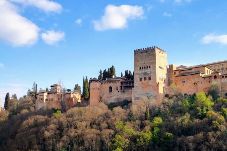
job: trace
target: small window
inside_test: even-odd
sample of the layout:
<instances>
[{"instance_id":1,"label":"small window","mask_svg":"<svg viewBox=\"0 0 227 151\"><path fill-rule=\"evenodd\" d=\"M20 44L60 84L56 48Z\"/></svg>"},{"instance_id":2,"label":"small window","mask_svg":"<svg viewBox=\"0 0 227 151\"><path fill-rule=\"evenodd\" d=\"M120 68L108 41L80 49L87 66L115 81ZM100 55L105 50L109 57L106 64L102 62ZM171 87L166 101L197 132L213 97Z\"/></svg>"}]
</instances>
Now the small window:
<instances>
[{"instance_id":1,"label":"small window","mask_svg":"<svg viewBox=\"0 0 227 151\"><path fill-rule=\"evenodd\" d=\"M227 93L225 93L225 97L227 97Z\"/></svg>"},{"instance_id":2,"label":"small window","mask_svg":"<svg viewBox=\"0 0 227 151\"><path fill-rule=\"evenodd\" d=\"M148 78L144 77L144 81L148 80L146 79Z\"/></svg>"},{"instance_id":3,"label":"small window","mask_svg":"<svg viewBox=\"0 0 227 151\"><path fill-rule=\"evenodd\" d=\"M186 81L182 81L182 83L186 83Z\"/></svg>"},{"instance_id":4,"label":"small window","mask_svg":"<svg viewBox=\"0 0 227 151\"><path fill-rule=\"evenodd\" d=\"M140 78L140 81L142 81L142 78Z\"/></svg>"},{"instance_id":5,"label":"small window","mask_svg":"<svg viewBox=\"0 0 227 151\"><path fill-rule=\"evenodd\" d=\"M139 69L141 70L141 66Z\"/></svg>"},{"instance_id":6,"label":"small window","mask_svg":"<svg viewBox=\"0 0 227 151\"><path fill-rule=\"evenodd\" d=\"M217 76L215 74L214 79L217 79Z\"/></svg>"},{"instance_id":7,"label":"small window","mask_svg":"<svg viewBox=\"0 0 227 151\"><path fill-rule=\"evenodd\" d=\"M121 91L122 90L122 86L120 86Z\"/></svg>"},{"instance_id":8,"label":"small window","mask_svg":"<svg viewBox=\"0 0 227 151\"><path fill-rule=\"evenodd\" d=\"M151 77L147 78L150 80L151 80Z\"/></svg>"},{"instance_id":9,"label":"small window","mask_svg":"<svg viewBox=\"0 0 227 151\"><path fill-rule=\"evenodd\" d=\"M117 92L118 91L118 87L116 87Z\"/></svg>"},{"instance_id":10,"label":"small window","mask_svg":"<svg viewBox=\"0 0 227 151\"><path fill-rule=\"evenodd\" d=\"M110 85L109 89L109 93L112 93L112 87Z\"/></svg>"}]
</instances>

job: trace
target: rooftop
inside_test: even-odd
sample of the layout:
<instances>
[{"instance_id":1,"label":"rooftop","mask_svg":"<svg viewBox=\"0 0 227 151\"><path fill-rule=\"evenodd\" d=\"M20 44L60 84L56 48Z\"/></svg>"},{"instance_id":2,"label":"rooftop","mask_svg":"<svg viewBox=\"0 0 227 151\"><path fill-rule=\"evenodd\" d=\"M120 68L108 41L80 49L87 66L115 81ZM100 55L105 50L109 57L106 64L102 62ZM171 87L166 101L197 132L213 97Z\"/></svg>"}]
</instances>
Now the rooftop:
<instances>
[{"instance_id":1,"label":"rooftop","mask_svg":"<svg viewBox=\"0 0 227 151\"><path fill-rule=\"evenodd\" d=\"M162 49L156 46L154 46L152 47L142 48L136 49L135 48L134 53L144 52L153 51L156 49L157 49L163 52L167 52Z\"/></svg>"}]
</instances>

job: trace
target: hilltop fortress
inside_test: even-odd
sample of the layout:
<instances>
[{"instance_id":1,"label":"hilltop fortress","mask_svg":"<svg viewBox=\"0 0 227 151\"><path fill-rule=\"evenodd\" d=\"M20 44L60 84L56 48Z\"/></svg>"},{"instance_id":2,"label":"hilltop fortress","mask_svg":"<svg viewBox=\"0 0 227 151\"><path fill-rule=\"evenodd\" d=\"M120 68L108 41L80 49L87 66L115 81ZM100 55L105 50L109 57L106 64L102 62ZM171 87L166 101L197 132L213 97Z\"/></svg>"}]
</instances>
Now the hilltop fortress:
<instances>
[{"instance_id":1,"label":"hilltop fortress","mask_svg":"<svg viewBox=\"0 0 227 151\"><path fill-rule=\"evenodd\" d=\"M168 65L167 58L167 53L163 50L157 47L148 47L134 50L134 80L130 80L123 77L117 77L109 78L105 80L99 80L95 78L90 80L90 105L95 105L99 103L99 102L103 102L107 104L115 102L120 102L124 100L131 101L150 100L157 101L161 100L164 96L173 95L176 91L185 94L192 94L203 91L208 92L209 88L213 85L217 85L221 93L221 97L227 97L227 61L224 61L200 65L192 66L191 67L183 66Z\"/></svg>"},{"instance_id":2,"label":"hilltop fortress","mask_svg":"<svg viewBox=\"0 0 227 151\"><path fill-rule=\"evenodd\" d=\"M135 101L148 100L158 104L164 96L170 96L177 93L188 94L192 94L203 91L207 92L212 85L216 85L220 91L221 97L227 98L227 61L218 62L187 67L187 66L180 65L182 66L168 65L167 58L167 53L163 50L157 47L148 47L134 50L134 77L130 78L124 77L114 77L101 80L94 78L89 80L89 89L90 93L89 104L91 106L97 105L100 101L106 104L117 103L124 101L132 102ZM62 91L61 85L57 84L54 84L49 91L42 90L38 93L36 101L36 110L43 108L46 109L56 108L61 109L63 104L66 109L73 107L79 103L83 102L81 99L81 93L77 91Z\"/></svg>"}]
</instances>

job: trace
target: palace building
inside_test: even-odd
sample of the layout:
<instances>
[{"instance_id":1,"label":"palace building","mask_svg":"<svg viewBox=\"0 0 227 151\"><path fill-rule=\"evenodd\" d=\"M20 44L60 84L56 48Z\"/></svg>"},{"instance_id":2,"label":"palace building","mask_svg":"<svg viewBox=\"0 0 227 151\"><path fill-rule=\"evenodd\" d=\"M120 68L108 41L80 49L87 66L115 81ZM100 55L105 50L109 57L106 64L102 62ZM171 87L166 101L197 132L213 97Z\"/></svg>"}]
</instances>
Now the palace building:
<instances>
[{"instance_id":1,"label":"palace building","mask_svg":"<svg viewBox=\"0 0 227 151\"><path fill-rule=\"evenodd\" d=\"M203 91L208 92L209 88L213 85L217 85L221 93L221 97L227 97L227 61L223 61L199 65L187 67L188 66L182 66L168 65L167 57L167 53L163 50L158 47L148 47L134 50L134 80L129 80L123 77L115 77L104 80L91 79L89 83L90 83L90 98L89 105L95 105L99 103L99 102L103 102L107 104L114 102L120 102L125 100L132 101L148 100L158 101L162 99L166 95L173 95L175 90L184 94L192 94Z\"/></svg>"}]
</instances>

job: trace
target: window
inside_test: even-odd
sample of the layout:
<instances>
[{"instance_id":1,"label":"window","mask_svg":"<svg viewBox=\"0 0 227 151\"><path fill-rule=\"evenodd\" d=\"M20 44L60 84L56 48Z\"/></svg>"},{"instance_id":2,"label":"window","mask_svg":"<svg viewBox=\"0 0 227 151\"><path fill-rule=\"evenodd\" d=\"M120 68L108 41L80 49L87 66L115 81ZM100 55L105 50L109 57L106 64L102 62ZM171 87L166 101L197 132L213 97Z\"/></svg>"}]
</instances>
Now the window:
<instances>
[{"instance_id":1,"label":"window","mask_svg":"<svg viewBox=\"0 0 227 151\"><path fill-rule=\"evenodd\" d=\"M147 78L150 80L151 80L151 77Z\"/></svg>"},{"instance_id":2,"label":"window","mask_svg":"<svg viewBox=\"0 0 227 151\"><path fill-rule=\"evenodd\" d=\"M182 81L182 83L186 83L186 81Z\"/></svg>"},{"instance_id":3,"label":"window","mask_svg":"<svg viewBox=\"0 0 227 151\"><path fill-rule=\"evenodd\" d=\"M122 86L120 86L121 91L122 90Z\"/></svg>"},{"instance_id":4,"label":"window","mask_svg":"<svg viewBox=\"0 0 227 151\"><path fill-rule=\"evenodd\" d=\"M144 81L146 81L146 79L148 78L144 77Z\"/></svg>"},{"instance_id":5,"label":"window","mask_svg":"<svg viewBox=\"0 0 227 151\"><path fill-rule=\"evenodd\" d=\"M225 93L225 97L227 97L227 93Z\"/></svg>"},{"instance_id":6,"label":"window","mask_svg":"<svg viewBox=\"0 0 227 151\"><path fill-rule=\"evenodd\" d=\"M141 66L139 69L141 70Z\"/></svg>"},{"instance_id":7,"label":"window","mask_svg":"<svg viewBox=\"0 0 227 151\"><path fill-rule=\"evenodd\" d=\"M112 87L110 85L109 89L109 93L113 92L112 91Z\"/></svg>"},{"instance_id":8,"label":"window","mask_svg":"<svg viewBox=\"0 0 227 151\"><path fill-rule=\"evenodd\" d=\"M151 68L150 65L149 68Z\"/></svg>"},{"instance_id":9,"label":"window","mask_svg":"<svg viewBox=\"0 0 227 151\"><path fill-rule=\"evenodd\" d=\"M142 78L140 78L140 81L142 81Z\"/></svg>"},{"instance_id":10,"label":"window","mask_svg":"<svg viewBox=\"0 0 227 151\"><path fill-rule=\"evenodd\" d=\"M118 91L118 87L116 87L117 92Z\"/></svg>"},{"instance_id":11,"label":"window","mask_svg":"<svg viewBox=\"0 0 227 151\"><path fill-rule=\"evenodd\" d=\"M215 74L214 79L217 79L217 76Z\"/></svg>"}]
</instances>

